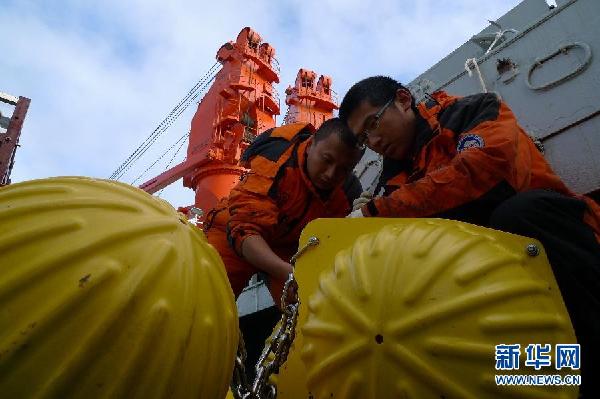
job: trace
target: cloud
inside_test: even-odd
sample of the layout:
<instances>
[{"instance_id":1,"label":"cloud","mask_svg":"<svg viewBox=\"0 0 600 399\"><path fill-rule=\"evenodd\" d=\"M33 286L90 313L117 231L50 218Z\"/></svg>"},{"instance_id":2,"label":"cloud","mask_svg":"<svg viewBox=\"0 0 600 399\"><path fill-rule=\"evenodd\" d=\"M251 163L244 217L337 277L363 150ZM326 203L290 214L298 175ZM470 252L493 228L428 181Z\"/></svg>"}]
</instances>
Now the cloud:
<instances>
[{"instance_id":1,"label":"cloud","mask_svg":"<svg viewBox=\"0 0 600 399\"><path fill-rule=\"evenodd\" d=\"M292 84L300 66L333 76L335 89L341 96L357 79L376 74L386 74L408 82L488 25L486 19L496 19L516 5L518 0L492 2L423 0L415 2L386 0L379 2L317 0L278 2L259 1L251 2L220 1L216 3L180 1L123 1L83 2L72 0L59 2L4 1L0 14L0 35L3 51L0 61L0 91L32 98L32 103L25 125L12 177L14 182L57 175L109 176L158 124L189 89L214 64L216 51L224 42L235 39L241 28L251 26L276 48L281 70L280 98L287 84ZM122 180L130 183L169 146L187 130L195 109L191 107L154 147ZM175 206L193 203L193 192L176 182L161 194ZM170 153L147 177L162 172L171 157ZM186 153L182 149L172 164L180 162Z\"/></svg>"}]
</instances>

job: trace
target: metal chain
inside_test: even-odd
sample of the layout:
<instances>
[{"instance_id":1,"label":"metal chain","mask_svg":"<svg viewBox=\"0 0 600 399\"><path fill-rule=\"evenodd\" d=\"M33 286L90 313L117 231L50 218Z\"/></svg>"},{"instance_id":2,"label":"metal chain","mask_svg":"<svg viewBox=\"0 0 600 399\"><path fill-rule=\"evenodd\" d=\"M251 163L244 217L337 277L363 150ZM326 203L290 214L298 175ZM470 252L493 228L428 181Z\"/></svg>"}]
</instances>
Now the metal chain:
<instances>
[{"instance_id":1,"label":"metal chain","mask_svg":"<svg viewBox=\"0 0 600 399\"><path fill-rule=\"evenodd\" d=\"M232 378L230 386L234 397L237 399L241 399L245 394L245 393L250 391L250 387L247 380L245 365L247 354L243 337L241 330L239 330L239 340Z\"/></svg>"},{"instance_id":2,"label":"metal chain","mask_svg":"<svg viewBox=\"0 0 600 399\"><path fill-rule=\"evenodd\" d=\"M298 315L299 302L296 288L291 293L289 289L297 284L292 272L285 283L281 299L282 307L282 317L279 328L270 342L266 344L256 366L256 376L251 391L241 398L246 399L272 399L276 398L277 392L276 386L268 381L273 373L278 373L279 369L287 359L291 345L295 337L295 332Z\"/></svg>"},{"instance_id":3,"label":"metal chain","mask_svg":"<svg viewBox=\"0 0 600 399\"><path fill-rule=\"evenodd\" d=\"M244 342L241 333L231 386L236 399L275 399L277 395L277 387L268 381L273 373L278 373L279 369L286 361L292 344L295 338L300 303L297 291L297 283L292 271L284 285L281 300L282 317L279 323L279 327L271 341L266 344L256 365L256 376L251 388L247 383L244 363L246 355ZM291 258L290 262L294 268L297 259L309 248L319 244L319 239L315 237L310 237L307 244L303 247Z\"/></svg>"}]
</instances>

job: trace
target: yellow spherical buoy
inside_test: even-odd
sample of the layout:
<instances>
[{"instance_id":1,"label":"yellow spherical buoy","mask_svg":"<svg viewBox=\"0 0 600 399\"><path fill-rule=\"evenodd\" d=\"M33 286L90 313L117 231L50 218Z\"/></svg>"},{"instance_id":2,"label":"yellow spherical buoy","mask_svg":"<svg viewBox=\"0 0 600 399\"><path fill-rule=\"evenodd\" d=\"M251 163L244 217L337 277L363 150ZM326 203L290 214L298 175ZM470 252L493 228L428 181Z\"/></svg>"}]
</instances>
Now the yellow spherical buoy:
<instances>
[{"instance_id":1,"label":"yellow spherical buoy","mask_svg":"<svg viewBox=\"0 0 600 399\"><path fill-rule=\"evenodd\" d=\"M316 220L306 227L301 238L301 245L314 235L321 243L303 255L295 266L301 302L298 334L286 363L279 375L280 398L424 398L470 398L549 397L576 398L578 386L498 386L493 377L497 374L579 374L577 370L556 370L553 366L537 370L524 365L527 344L574 344L576 340L568 315L541 245L534 240L463 223L445 220L374 219ZM495 344L519 344L522 349L520 370L506 372L495 370ZM526 250L532 244L538 249L534 255Z\"/></svg>"},{"instance_id":2,"label":"yellow spherical buoy","mask_svg":"<svg viewBox=\"0 0 600 399\"><path fill-rule=\"evenodd\" d=\"M190 224L167 203L131 186L117 182L72 177L39 180L16 184L0 189L0 359L0 391L2 397L13 398L119 397L128 398L224 398L227 392L238 340L237 317L234 299L220 257L207 242L202 232Z\"/></svg>"}]
</instances>

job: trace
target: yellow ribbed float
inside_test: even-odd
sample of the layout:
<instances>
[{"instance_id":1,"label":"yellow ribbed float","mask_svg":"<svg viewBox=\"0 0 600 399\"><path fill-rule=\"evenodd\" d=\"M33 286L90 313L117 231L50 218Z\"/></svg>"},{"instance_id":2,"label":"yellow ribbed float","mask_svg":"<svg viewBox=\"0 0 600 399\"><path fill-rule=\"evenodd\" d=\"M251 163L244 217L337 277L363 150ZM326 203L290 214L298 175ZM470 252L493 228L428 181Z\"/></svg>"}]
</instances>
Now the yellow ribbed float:
<instances>
[{"instance_id":1,"label":"yellow ribbed float","mask_svg":"<svg viewBox=\"0 0 600 399\"><path fill-rule=\"evenodd\" d=\"M112 181L69 177L37 180L0 188L0 396L5 398L222 398L226 396L238 340L237 315L234 299L220 257L207 242L202 232L190 224L167 203L131 186Z\"/></svg>"},{"instance_id":2,"label":"yellow ribbed float","mask_svg":"<svg viewBox=\"0 0 600 399\"><path fill-rule=\"evenodd\" d=\"M306 252L295 266L301 302L298 333L287 362L280 371L278 381L279 399L359 398L363 399L402 398L436 399L443 398L577 398L578 387L495 386L494 374L579 374L572 370L557 370L549 366L539 371L524 367L524 348L531 343L547 344L576 343L571 323L543 249L535 240L458 222L435 219L369 219L344 220L323 219L312 222L305 229L299 242L302 247L312 235L318 237L320 244ZM495 346L499 344L521 344L521 369L510 372L495 371ZM529 244L535 244L540 252L536 257L528 255L526 249Z\"/></svg>"}]
</instances>

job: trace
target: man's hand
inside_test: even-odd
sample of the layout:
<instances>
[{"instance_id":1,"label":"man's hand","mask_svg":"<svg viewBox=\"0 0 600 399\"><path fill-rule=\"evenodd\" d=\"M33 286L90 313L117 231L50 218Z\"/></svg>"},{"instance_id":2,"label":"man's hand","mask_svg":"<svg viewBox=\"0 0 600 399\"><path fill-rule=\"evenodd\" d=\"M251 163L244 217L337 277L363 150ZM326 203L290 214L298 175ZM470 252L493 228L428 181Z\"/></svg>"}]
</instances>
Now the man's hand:
<instances>
[{"instance_id":1,"label":"man's hand","mask_svg":"<svg viewBox=\"0 0 600 399\"><path fill-rule=\"evenodd\" d=\"M363 214L361 208L358 209L352 212L348 215L347 214L346 218L360 218L365 216Z\"/></svg>"},{"instance_id":2,"label":"man's hand","mask_svg":"<svg viewBox=\"0 0 600 399\"><path fill-rule=\"evenodd\" d=\"M254 235L246 238L242 244L242 254L245 260L260 270L264 272L273 278L281 281L285 281L289 274L293 272L293 268L291 264L283 260L276 254L273 251L266 241L259 235Z\"/></svg>"},{"instance_id":3,"label":"man's hand","mask_svg":"<svg viewBox=\"0 0 600 399\"><path fill-rule=\"evenodd\" d=\"M356 199L353 202L352 206L352 210L355 211L361 208L367 203L372 200L373 196L374 195L367 191L365 191Z\"/></svg>"}]
</instances>

